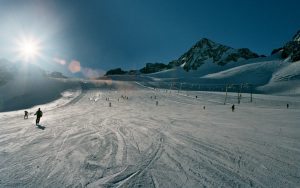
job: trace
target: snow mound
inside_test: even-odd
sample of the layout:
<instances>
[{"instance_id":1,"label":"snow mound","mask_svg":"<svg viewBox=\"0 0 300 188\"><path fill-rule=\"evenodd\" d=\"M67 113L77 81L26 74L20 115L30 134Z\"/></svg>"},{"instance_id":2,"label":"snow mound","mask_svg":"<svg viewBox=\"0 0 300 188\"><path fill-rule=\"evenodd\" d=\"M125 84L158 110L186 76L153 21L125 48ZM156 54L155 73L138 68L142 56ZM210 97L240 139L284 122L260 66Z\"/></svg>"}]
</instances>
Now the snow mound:
<instances>
[{"instance_id":1,"label":"snow mound","mask_svg":"<svg viewBox=\"0 0 300 188\"><path fill-rule=\"evenodd\" d=\"M300 78L300 61L296 61L298 62L290 63L286 66L276 72L272 77L271 81L273 82L284 81L295 80L299 80Z\"/></svg>"},{"instance_id":2,"label":"snow mound","mask_svg":"<svg viewBox=\"0 0 300 188\"><path fill-rule=\"evenodd\" d=\"M204 78L218 80L222 80L223 83L242 83L244 82L253 84L258 85L263 85L269 82L269 81L272 77L273 73L278 70L282 67L284 67L286 63L281 61L268 61L264 62L260 62L251 64L249 64L237 67L223 71L217 73L211 74L206 75L201 78Z\"/></svg>"},{"instance_id":3,"label":"snow mound","mask_svg":"<svg viewBox=\"0 0 300 188\"><path fill-rule=\"evenodd\" d=\"M272 77L269 82L266 85L259 87L259 90L266 92L279 94L284 95L299 95L300 93L300 61L292 63L285 63L285 66L280 69L272 75Z\"/></svg>"}]
</instances>

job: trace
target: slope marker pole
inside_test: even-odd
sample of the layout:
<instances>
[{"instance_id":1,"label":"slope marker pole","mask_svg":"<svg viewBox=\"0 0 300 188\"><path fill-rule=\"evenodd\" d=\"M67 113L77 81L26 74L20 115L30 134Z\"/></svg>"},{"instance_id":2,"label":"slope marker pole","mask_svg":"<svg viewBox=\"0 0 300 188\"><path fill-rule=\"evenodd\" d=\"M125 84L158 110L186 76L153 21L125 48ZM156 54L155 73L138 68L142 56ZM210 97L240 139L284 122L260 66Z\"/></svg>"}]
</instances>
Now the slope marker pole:
<instances>
[{"instance_id":1,"label":"slope marker pole","mask_svg":"<svg viewBox=\"0 0 300 188\"><path fill-rule=\"evenodd\" d=\"M225 88L226 86L226 91L225 98L224 105L226 105L227 97L227 89L228 85L226 83Z\"/></svg>"}]
</instances>

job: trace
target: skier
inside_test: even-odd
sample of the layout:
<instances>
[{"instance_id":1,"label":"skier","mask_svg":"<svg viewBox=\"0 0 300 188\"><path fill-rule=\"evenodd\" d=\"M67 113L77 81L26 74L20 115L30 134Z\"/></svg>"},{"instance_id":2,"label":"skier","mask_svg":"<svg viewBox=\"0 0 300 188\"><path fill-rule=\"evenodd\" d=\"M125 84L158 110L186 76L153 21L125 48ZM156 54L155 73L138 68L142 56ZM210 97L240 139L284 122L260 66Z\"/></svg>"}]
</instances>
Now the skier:
<instances>
[{"instance_id":1,"label":"skier","mask_svg":"<svg viewBox=\"0 0 300 188\"><path fill-rule=\"evenodd\" d=\"M203 110L205 110L205 108L207 107L203 106Z\"/></svg>"},{"instance_id":2,"label":"skier","mask_svg":"<svg viewBox=\"0 0 300 188\"><path fill-rule=\"evenodd\" d=\"M34 115L38 116L36 118L36 125L38 125L40 121L41 116L42 118L43 113L40 109L40 107L38 110Z\"/></svg>"},{"instance_id":3,"label":"skier","mask_svg":"<svg viewBox=\"0 0 300 188\"><path fill-rule=\"evenodd\" d=\"M287 107L286 105L287 109L289 108L289 104L287 102Z\"/></svg>"},{"instance_id":4,"label":"skier","mask_svg":"<svg viewBox=\"0 0 300 188\"><path fill-rule=\"evenodd\" d=\"M24 111L25 115L24 113L24 119L28 119L28 111Z\"/></svg>"},{"instance_id":5,"label":"skier","mask_svg":"<svg viewBox=\"0 0 300 188\"><path fill-rule=\"evenodd\" d=\"M235 109L235 107L234 103L231 108L232 110L233 113Z\"/></svg>"}]
</instances>

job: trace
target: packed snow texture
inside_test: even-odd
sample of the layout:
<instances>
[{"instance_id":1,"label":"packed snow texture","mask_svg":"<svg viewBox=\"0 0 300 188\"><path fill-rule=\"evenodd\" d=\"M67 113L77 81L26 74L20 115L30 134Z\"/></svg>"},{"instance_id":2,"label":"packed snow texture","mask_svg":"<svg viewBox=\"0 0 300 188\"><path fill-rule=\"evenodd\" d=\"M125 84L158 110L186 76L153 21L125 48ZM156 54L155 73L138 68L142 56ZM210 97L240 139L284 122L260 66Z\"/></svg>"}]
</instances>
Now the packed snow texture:
<instances>
[{"instance_id":1,"label":"packed snow texture","mask_svg":"<svg viewBox=\"0 0 300 188\"><path fill-rule=\"evenodd\" d=\"M224 93L204 92L154 90L134 83L113 81L109 82L97 83L97 87L89 83L83 84L83 90L68 102L55 108L43 109L44 114L41 120L41 125L46 127L44 131L34 126L34 116L30 115L28 120L23 120L23 113L19 111L0 113L0 187L159 187L294 187L300 186L300 115L300 98L284 96L255 95L251 104L249 94L242 94L241 104L237 105L235 111L231 111L231 104L237 102L235 93L230 93L227 100L228 104L224 105ZM290 103L290 109L286 108L286 103Z\"/></svg>"}]
</instances>

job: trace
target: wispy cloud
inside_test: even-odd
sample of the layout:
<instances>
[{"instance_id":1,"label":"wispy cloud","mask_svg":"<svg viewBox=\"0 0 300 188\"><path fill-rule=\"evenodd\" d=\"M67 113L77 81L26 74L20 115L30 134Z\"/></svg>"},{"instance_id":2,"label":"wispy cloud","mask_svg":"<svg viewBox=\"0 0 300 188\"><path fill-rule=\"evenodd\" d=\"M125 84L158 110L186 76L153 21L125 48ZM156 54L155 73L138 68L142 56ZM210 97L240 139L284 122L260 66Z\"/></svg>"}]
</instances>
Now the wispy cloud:
<instances>
[{"instance_id":1,"label":"wispy cloud","mask_svg":"<svg viewBox=\"0 0 300 188\"><path fill-rule=\"evenodd\" d=\"M63 59L59 58L53 58L53 60L54 62L59 64L62 65L66 65L67 61Z\"/></svg>"}]
</instances>

